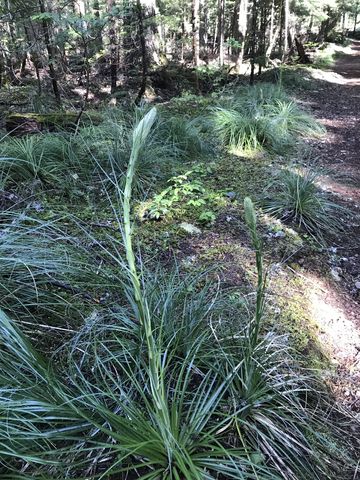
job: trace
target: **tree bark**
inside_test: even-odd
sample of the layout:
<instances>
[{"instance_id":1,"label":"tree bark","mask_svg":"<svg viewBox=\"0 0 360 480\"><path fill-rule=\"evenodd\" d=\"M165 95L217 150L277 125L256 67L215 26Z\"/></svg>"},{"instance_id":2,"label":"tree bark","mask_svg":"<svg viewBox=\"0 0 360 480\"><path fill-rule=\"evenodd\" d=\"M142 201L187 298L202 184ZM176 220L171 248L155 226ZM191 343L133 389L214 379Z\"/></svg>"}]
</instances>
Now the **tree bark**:
<instances>
[{"instance_id":1,"label":"tree bark","mask_svg":"<svg viewBox=\"0 0 360 480\"><path fill-rule=\"evenodd\" d=\"M116 24L114 14L115 0L107 0L107 12L109 16L109 39L110 61L110 83L111 95L116 91L117 83L117 73L118 69L117 60L117 47Z\"/></svg>"},{"instance_id":2,"label":"tree bark","mask_svg":"<svg viewBox=\"0 0 360 480\"><path fill-rule=\"evenodd\" d=\"M148 60L146 44L144 25L144 16L143 7L141 3L141 0L137 0L136 8L137 6L138 26L139 38L141 50L142 73L141 82L140 88L136 99L136 103L139 104L146 90L147 81L148 73Z\"/></svg>"},{"instance_id":3,"label":"tree bark","mask_svg":"<svg viewBox=\"0 0 360 480\"><path fill-rule=\"evenodd\" d=\"M290 13L289 6L289 0L284 0L284 5L283 16L284 20L283 37L282 62L283 60L283 63L286 59L287 54L289 49L289 17Z\"/></svg>"},{"instance_id":4,"label":"tree bark","mask_svg":"<svg viewBox=\"0 0 360 480\"><path fill-rule=\"evenodd\" d=\"M56 72L54 67L55 59L55 51L54 46L50 38L50 34L48 24L44 18L42 21L42 28L44 40L48 55L48 66L54 94L56 101L60 106L61 102L61 98L59 89L58 85ZM39 7L42 14L46 13L45 7L44 0L39 0Z\"/></svg>"},{"instance_id":5,"label":"tree bark","mask_svg":"<svg viewBox=\"0 0 360 480\"><path fill-rule=\"evenodd\" d=\"M298 37L295 37L295 43L299 57L301 63L304 64L310 64L311 62L311 61L309 57L306 53L303 45L301 41Z\"/></svg>"},{"instance_id":6,"label":"tree bark","mask_svg":"<svg viewBox=\"0 0 360 480\"><path fill-rule=\"evenodd\" d=\"M224 45L225 31L224 33L225 25L225 0L218 0L218 37L219 59L219 65L221 68L224 64Z\"/></svg>"},{"instance_id":7,"label":"tree bark","mask_svg":"<svg viewBox=\"0 0 360 480\"><path fill-rule=\"evenodd\" d=\"M257 4L257 0L253 0L252 13L252 17L251 38L251 62L250 81L250 85L254 85L255 65L256 43L257 39L257 10L258 6Z\"/></svg>"},{"instance_id":8,"label":"tree bark","mask_svg":"<svg viewBox=\"0 0 360 480\"><path fill-rule=\"evenodd\" d=\"M248 5L248 0L240 0L238 3L238 40L241 44L237 54L236 63L236 69L237 73L240 73L241 67L243 60L245 49L245 42L247 31L247 27Z\"/></svg>"},{"instance_id":9,"label":"tree bark","mask_svg":"<svg viewBox=\"0 0 360 480\"><path fill-rule=\"evenodd\" d=\"M199 16L199 0L193 0L192 7L192 42L193 58L193 62L194 66L198 66L199 64L200 37L199 32L200 23Z\"/></svg>"}]
</instances>

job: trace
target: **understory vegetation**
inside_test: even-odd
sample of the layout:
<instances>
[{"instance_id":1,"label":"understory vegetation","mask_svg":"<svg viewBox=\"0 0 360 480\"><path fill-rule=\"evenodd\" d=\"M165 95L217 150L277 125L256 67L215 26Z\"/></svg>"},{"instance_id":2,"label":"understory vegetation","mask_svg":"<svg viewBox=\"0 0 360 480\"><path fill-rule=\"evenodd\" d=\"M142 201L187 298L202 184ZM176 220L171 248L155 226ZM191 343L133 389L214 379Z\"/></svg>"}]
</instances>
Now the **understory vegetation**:
<instances>
[{"instance_id":1,"label":"understory vegetation","mask_svg":"<svg viewBox=\"0 0 360 480\"><path fill-rule=\"evenodd\" d=\"M295 143L297 138L301 136L319 136L324 132L322 127L310 116L301 110L284 92L278 85L262 83L252 88L241 89L230 97L228 101L229 107L219 106L214 109L212 121L214 130L222 140L225 146L230 147L232 151L251 151L264 148L277 152L283 152Z\"/></svg>"},{"instance_id":2,"label":"understory vegetation","mask_svg":"<svg viewBox=\"0 0 360 480\"><path fill-rule=\"evenodd\" d=\"M149 479L312 479L339 478L340 472L353 472L356 467L348 431L351 418L337 408L319 377L306 368L286 337L268 328L271 314L266 295L267 271L264 262L263 218L270 214L294 226L300 236L306 231L324 243L334 224L331 202L317 192L317 177L304 171L284 170L280 179L266 180L267 198L262 194L257 197L258 213L249 198L239 199L227 188L215 189L209 179L216 174L224 147L234 166L255 162L261 148L273 154L284 148L294 151L303 136L324 133L315 120L296 105L280 86L264 83L211 97L202 116L179 114L179 101L158 109L140 108L105 112L99 125L17 138L4 138L1 143L1 181L3 186L0 245L0 341L1 345L0 402L0 478ZM249 294L220 284L216 268L186 271L179 263L160 262L140 241L149 227L153 236L173 222L185 226L186 235L208 228L230 203L238 210L252 260L256 267Z\"/></svg>"},{"instance_id":3,"label":"understory vegetation","mask_svg":"<svg viewBox=\"0 0 360 480\"><path fill-rule=\"evenodd\" d=\"M359 332L356 309L360 293L358 237L357 140L349 137L356 132L358 92L358 43L347 38L359 36L360 0L0 0L0 480L355 480L360 473Z\"/></svg>"}]
</instances>

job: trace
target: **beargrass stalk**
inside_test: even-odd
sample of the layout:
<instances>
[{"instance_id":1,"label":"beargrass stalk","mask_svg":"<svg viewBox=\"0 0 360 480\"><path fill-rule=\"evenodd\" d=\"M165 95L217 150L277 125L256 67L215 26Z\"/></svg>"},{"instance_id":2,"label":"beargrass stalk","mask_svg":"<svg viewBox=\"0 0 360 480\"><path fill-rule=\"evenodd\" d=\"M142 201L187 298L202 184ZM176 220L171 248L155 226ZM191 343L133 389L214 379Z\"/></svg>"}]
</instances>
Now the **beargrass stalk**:
<instances>
[{"instance_id":1,"label":"beargrass stalk","mask_svg":"<svg viewBox=\"0 0 360 480\"><path fill-rule=\"evenodd\" d=\"M262 243L257 231L257 222L255 209L252 200L248 197L244 198L245 221L250 234L253 246L255 250L257 275L256 309L254 319L250 326L250 342L252 347L256 346L258 342L258 338L264 307L264 294L266 279L264 274L262 248Z\"/></svg>"},{"instance_id":2,"label":"beargrass stalk","mask_svg":"<svg viewBox=\"0 0 360 480\"><path fill-rule=\"evenodd\" d=\"M126 256L133 286L135 299L138 307L142 309L142 300L140 281L137 273L135 257L132 245L132 234L130 214L131 210L131 204L132 188L135 172L137 162L141 148L148 135L153 124L156 118L157 113L155 108L152 108L137 125L133 132L132 143L132 148L126 176L126 180L123 199L124 233Z\"/></svg>"},{"instance_id":3,"label":"beargrass stalk","mask_svg":"<svg viewBox=\"0 0 360 480\"><path fill-rule=\"evenodd\" d=\"M150 132L156 118L157 112L155 108L152 108L137 125L133 131L132 142L132 148L126 176L126 181L124 190L123 201L124 230L123 234L127 261L133 289L135 303L138 310L139 322L144 331L148 350L149 370L149 379L152 396L158 411L162 413L165 424L168 420L167 415L167 410L164 405L164 390L163 379L161 373L161 353L159 352L153 335L151 317L145 296L142 291L140 279L136 266L136 261L132 241L131 212L132 186L136 171L136 166L141 148Z\"/></svg>"}]
</instances>

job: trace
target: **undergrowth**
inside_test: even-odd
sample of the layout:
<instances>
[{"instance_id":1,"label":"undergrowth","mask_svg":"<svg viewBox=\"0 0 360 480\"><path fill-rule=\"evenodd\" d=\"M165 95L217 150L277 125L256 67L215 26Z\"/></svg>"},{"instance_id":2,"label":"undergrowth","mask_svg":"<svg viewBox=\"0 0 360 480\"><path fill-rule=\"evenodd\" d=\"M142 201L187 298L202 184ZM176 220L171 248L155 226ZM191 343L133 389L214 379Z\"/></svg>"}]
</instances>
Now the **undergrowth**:
<instances>
[{"instance_id":1,"label":"undergrowth","mask_svg":"<svg viewBox=\"0 0 360 480\"><path fill-rule=\"evenodd\" d=\"M113 185L107 196L116 219L121 241L111 235L97 245L117 273L111 284L122 293L112 307L94 308L80 329L48 359L41 354L7 314L0 312L0 438L1 478L10 480L30 478L79 479L109 478L155 480L254 479L313 479L336 478L345 468L335 447L342 444L344 433L332 420L335 410L317 379L296 362L284 339L263 331L263 323L266 312L266 274L263 264L262 243L257 231L256 213L249 197L244 200L244 217L252 244L257 273L254 301L248 305L248 315L237 316L234 301L207 274L184 276L176 268L174 272L150 271L136 254L133 245L133 191L143 149L157 121L156 109L152 109L136 124L131 133L130 157L124 182L114 174L114 168L105 173L104 186ZM349 467L353 461L344 455Z\"/></svg>"},{"instance_id":2,"label":"undergrowth","mask_svg":"<svg viewBox=\"0 0 360 480\"><path fill-rule=\"evenodd\" d=\"M275 181L271 182L270 187L272 194L263 200L263 208L265 212L275 216L285 222L293 222L301 229L321 241L330 233L335 233L343 230L343 223L340 216L345 210L327 198L325 194L319 188L317 184L318 176L316 172L310 169L304 170L296 170L284 169Z\"/></svg>"},{"instance_id":3,"label":"undergrowth","mask_svg":"<svg viewBox=\"0 0 360 480\"><path fill-rule=\"evenodd\" d=\"M323 134L323 128L309 115L300 109L285 93L279 85L268 84L264 83L251 87L244 87L235 92L234 96L229 99L225 98L222 105L212 109L210 120L212 127L224 145L234 152L245 152L264 149L279 153L284 152L294 145L298 138L304 136L319 136Z\"/></svg>"}]
</instances>

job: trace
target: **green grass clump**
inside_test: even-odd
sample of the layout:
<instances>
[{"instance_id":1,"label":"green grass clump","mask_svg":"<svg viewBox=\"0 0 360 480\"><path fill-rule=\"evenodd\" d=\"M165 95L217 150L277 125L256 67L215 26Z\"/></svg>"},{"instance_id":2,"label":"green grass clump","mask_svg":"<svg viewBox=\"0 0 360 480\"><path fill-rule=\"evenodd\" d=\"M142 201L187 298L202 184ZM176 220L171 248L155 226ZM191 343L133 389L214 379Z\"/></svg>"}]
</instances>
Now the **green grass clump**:
<instances>
[{"instance_id":1,"label":"green grass clump","mask_svg":"<svg viewBox=\"0 0 360 480\"><path fill-rule=\"evenodd\" d=\"M318 136L323 133L323 129L312 117L301 110L284 92L280 87L270 84L260 84L253 87L246 87L236 92L232 98L225 101L225 106L213 108L211 120L213 128L223 144L232 150L239 151L245 151L258 150L263 148L277 152L282 152L292 146L300 136Z\"/></svg>"},{"instance_id":2,"label":"green grass clump","mask_svg":"<svg viewBox=\"0 0 360 480\"><path fill-rule=\"evenodd\" d=\"M179 158L179 160L193 160L201 158L208 149L201 135L200 123L198 119L191 119L181 116L164 114L162 119L160 119L156 134L161 139L170 146L173 155Z\"/></svg>"},{"instance_id":3,"label":"green grass clump","mask_svg":"<svg viewBox=\"0 0 360 480\"><path fill-rule=\"evenodd\" d=\"M0 307L10 314L19 321L31 325L42 323L63 328L72 328L81 323L83 316L79 309L83 308L95 287L99 288L105 275L97 275L92 272L96 268L89 258L83 257L81 247L74 248L73 241L55 221L44 221L33 218L23 213L3 213L1 217L0 256Z\"/></svg>"},{"instance_id":4,"label":"green grass clump","mask_svg":"<svg viewBox=\"0 0 360 480\"><path fill-rule=\"evenodd\" d=\"M35 135L21 138L16 138L5 141L0 145L0 173L4 182L14 184L18 182L38 180L42 182L54 185L59 184L61 174L64 170L64 145L65 141L60 137L53 135L46 135L34 136Z\"/></svg>"},{"instance_id":5,"label":"green grass clump","mask_svg":"<svg viewBox=\"0 0 360 480\"><path fill-rule=\"evenodd\" d=\"M294 222L299 228L322 240L325 234L338 231L342 228L341 222L339 219L339 214L341 207L327 199L325 195L321 192L316 184L318 176L313 170L295 171L285 169L276 181L271 184L272 195L264 200L263 205L264 211L286 222Z\"/></svg>"},{"instance_id":6,"label":"green grass clump","mask_svg":"<svg viewBox=\"0 0 360 480\"><path fill-rule=\"evenodd\" d=\"M270 69L264 72L261 76L262 81L276 84L280 83L280 84L286 91L307 90L314 88L314 81L311 77L311 73L308 66L293 66L283 65L278 68Z\"/></svg>"},{"instance_id":7,"label":"green grass clump","mask_svg":"<svg viewBox=\"0 0 360 480\"><path fill-rule=\"evenodd\" d=\"M12 188L20 183L31 184L34 180L43 185L70 190L75 178L79 187L86 188L85 184L94 183L110 174L119 177L125 177L128 160L131 150L131 143L130 139L133 127L144 112L142 107L126 111L110 110L102 123L79 127L75 132L51 133L25 136L21 138L4 138L0 144L0 184L7 188ZM198 160L209 151L202 135L200 122L164 111L156 120L156 124L142 146L139 156L136 179L137 183L148 188L157 179L165 179L176 173L176 169L180 163Z\"/></svg>"}]
</instances>

